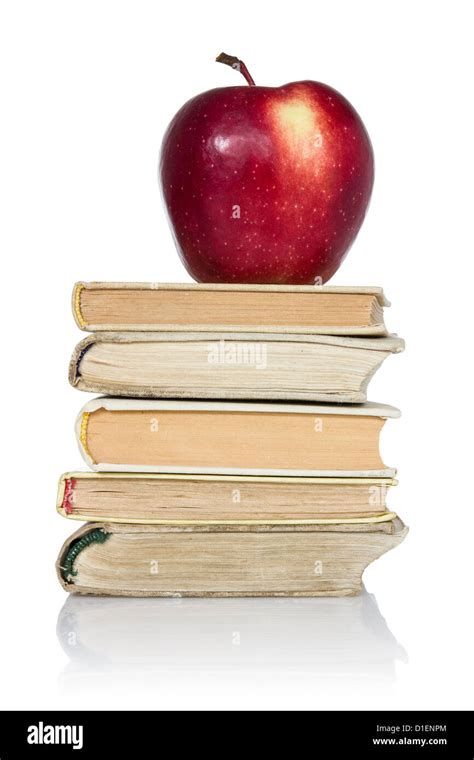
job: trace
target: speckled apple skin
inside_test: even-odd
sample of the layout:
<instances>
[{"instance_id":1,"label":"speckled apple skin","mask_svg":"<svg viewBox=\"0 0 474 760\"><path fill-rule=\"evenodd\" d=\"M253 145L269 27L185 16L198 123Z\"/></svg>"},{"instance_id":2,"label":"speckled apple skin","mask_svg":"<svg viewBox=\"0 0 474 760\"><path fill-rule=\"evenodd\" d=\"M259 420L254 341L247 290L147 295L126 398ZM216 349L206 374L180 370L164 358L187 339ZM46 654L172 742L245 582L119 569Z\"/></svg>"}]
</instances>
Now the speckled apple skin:
<instances>
[{"instance_id":1,"label":"speckled apple skin","mask_svg":"<svg viewBox=\"0 0 474 760\"><path fill-rule=\"evenodd\" d=\"M199 95L185 104L171 121L163 140L160 162L160 175L164 199L178 250L189 273L199 282L240 283L308 284L326 282L336 272L360 229L370 200L374 176L374 158L369 136L357 112L339 92L319 82L302 81L275 88L248 86L218 88Z\"/></svg>"}]
</instances>

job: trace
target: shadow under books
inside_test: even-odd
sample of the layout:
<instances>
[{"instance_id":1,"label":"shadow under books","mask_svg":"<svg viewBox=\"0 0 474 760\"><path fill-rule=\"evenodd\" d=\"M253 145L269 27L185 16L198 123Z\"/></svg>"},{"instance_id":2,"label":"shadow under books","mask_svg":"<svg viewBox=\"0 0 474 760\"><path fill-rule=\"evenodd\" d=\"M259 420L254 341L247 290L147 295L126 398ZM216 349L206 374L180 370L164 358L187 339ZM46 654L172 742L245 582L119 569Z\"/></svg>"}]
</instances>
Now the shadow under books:
<instances>
[{"instance_id":1,"label":"shadow under books","mask_svg":"<svg viewBox=\"0 0 474 760\"><path fill-rule=\"evenodd\" d=\"M60 612L57 625L58 638L70 661L60 675L60 688L75 693L83 688L120 689L120 685L129 688L138 679L141 688L153 688L171 677L265 675L338 682L384 687L392 687L396 678L396 661L407 662L406 652L393 636L379 610L375 597L364 590L359 596L334 598L269 599L183 599L115 598L70 595Z\"/></svg>"}]
</instances>

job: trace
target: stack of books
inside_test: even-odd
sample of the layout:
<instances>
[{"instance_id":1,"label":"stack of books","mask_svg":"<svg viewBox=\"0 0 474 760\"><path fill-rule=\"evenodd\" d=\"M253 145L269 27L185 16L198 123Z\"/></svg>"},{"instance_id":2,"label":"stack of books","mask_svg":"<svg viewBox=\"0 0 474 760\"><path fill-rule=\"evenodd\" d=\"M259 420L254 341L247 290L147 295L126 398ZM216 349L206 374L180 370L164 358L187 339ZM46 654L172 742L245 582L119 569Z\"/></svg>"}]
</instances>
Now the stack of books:
<instances>
[{"instance_id":1,"label":"stack of books","mask_svg":"<svg viewBox=\"0 0 474 760\"><path fill-rule=\"evenodd\" d=\"M77 417L76 432L80 450L92 471L66 473L60 480L57 506L61 516L87 522L64 543L56 565L63 588L73 593L133 596L307 596L356 594L362 589L362 572L369 563L402 541L408 529L387 505L387 494L395 482L395 470L384 464L379 451L379 435L387 419L400 416L397 408L366 402L367 384L387 356L404 350L403 340L386 332L383 309L388 305L381 288L346 288L326 286L165 285L138 283L77 283L73 295L73 312L80 328L91 333L75 349L70 364L70 384L82 391L105 394L88 402Z\"/></svg>"}]
</instances>

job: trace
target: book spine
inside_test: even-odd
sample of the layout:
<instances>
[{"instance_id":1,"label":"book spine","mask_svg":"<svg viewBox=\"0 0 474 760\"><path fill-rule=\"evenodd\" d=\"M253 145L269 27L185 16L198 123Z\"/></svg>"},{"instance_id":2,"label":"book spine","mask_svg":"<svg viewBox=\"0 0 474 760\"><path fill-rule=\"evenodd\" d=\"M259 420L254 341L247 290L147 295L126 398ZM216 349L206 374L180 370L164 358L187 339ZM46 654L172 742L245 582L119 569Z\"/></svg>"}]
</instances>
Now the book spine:
<instances>
[{"instance_id":1,"label":"book spine","mask_svg":"<svg viewBox=\"0 0 474 760\"><path fill-rule=\"evenodd\" d=\"M87 325L83 317L81 310L81 296L82 292L85 288L85 285L81 282L79 282L74 285L72 300L72 309L75 320L80 329L84 330L87 329Z\"/></svg>"}]
</instances>

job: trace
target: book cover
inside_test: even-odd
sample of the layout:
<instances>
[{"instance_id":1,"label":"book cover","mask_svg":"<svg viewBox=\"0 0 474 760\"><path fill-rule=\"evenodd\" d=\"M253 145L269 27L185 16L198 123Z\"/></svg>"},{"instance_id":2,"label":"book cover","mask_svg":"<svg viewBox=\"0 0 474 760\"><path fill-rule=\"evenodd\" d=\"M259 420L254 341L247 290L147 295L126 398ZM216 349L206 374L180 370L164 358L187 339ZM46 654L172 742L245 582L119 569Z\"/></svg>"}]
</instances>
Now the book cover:
<instances>
[{"instance_id":1,"label":"book cover","mask_svg":"<svg viewBox=\"0 0 474 760\"><path fill-rule=\"evenodd\" d=\"M377 522L298 525L231 525L186 526L138 525L88 523L73 534L62 547L57 562L58 577L64 589L71 593L124 596L171 596L176 597L211 596L341 596L358 594L362 589L362 574L367 565L401 542L408 531L398 517L388 516L386 520Z\"/></svg>"}]
</instances>

